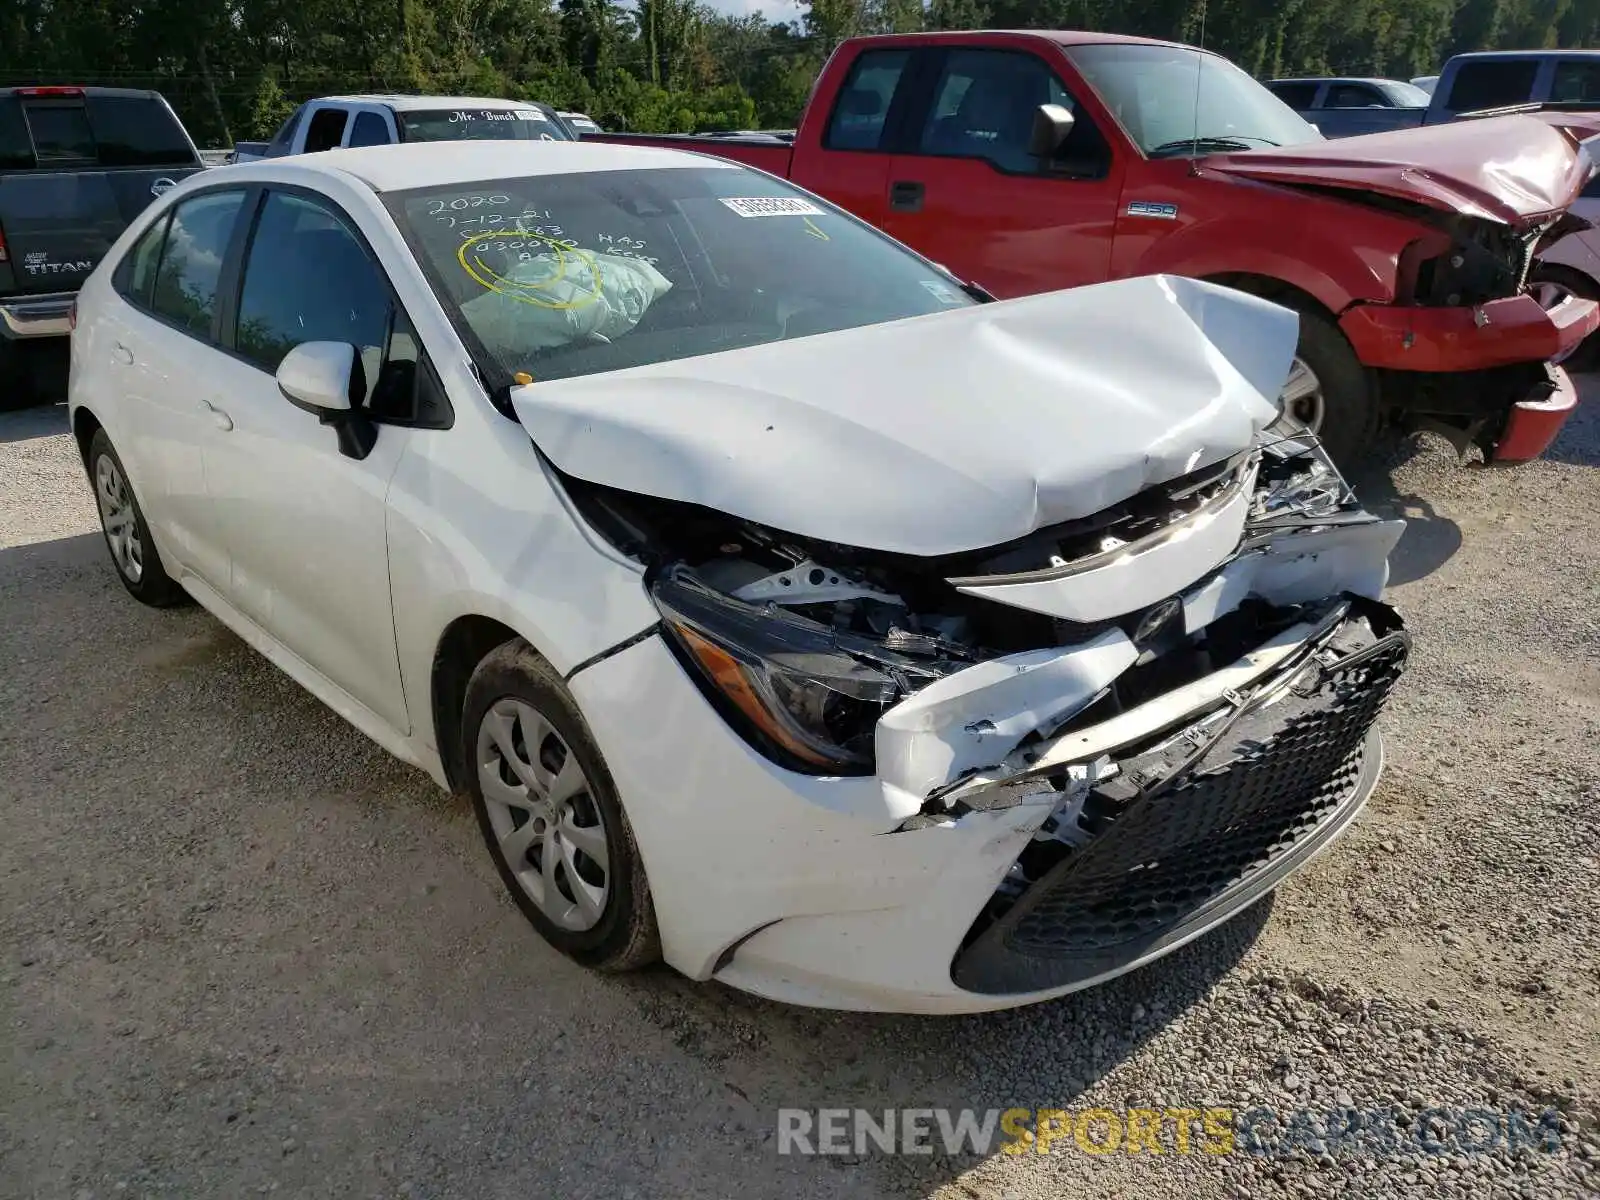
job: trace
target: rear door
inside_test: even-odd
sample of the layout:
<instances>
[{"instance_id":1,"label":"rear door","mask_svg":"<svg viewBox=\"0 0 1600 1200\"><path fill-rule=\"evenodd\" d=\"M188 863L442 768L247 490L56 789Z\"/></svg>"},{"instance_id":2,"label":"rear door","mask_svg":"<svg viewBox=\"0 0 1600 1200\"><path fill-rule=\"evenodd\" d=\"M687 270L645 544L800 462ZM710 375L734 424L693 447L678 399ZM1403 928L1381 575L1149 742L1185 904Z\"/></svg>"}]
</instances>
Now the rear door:
<instances>
[{"instance_id":1,"label":"rear door","mask_svg":"<svg viewBox=\"0 0 1600 1200\"><path fill-rule=\"evenodd\" d=\"M200 168L194 147L166 104L154 95L85 95L81 89L39 88L0 94L0 231L8 248L8 263L0 267L0 292L35 293L75 291L127 225L158 195Z\"/></svg>"},{"instance_id":2,"label":"rear door","mask_svg":"<svg viewBox=\"0 0 1600 1200\"><path fill-rule=\"evenodd\" d=\"M914 113L915 143L909 152L894 157L888 182L886 231L967 280L977 283L1002 299L1108 279L1123 169L1095 121L1049 61L1026 48L954 47L938 52L933 88L924 90ZM1028 152L1034 114L1042 104L1058 104L1074 112L1075 124L1055 162L1042 163Z\"/></svg>"}]
</instances>

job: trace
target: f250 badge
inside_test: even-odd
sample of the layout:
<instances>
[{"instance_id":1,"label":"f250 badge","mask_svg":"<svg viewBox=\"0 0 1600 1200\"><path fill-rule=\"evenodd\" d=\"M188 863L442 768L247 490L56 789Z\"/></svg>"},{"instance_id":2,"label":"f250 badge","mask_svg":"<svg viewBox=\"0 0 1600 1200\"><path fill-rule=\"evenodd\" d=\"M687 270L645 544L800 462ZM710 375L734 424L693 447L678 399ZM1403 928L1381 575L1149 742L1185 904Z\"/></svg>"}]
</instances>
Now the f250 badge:
<instances>
[{"instance_id":1,"label":"f250 badge","mask_svg":"<svg viewBox=\"0 0 1600 1200\"><path fill-rule=\"evenodd\" d=\"M1179 210L1178 205L1162 202L1131 201L1126 208L1126 215L1133 217L1140 217L1171 220L1178 218Z\"/></svg>"},{"instance_id":2,"label":"f250 badge","mask_svg":"<svg viewBox=\"0 0 1600 1200\"><path fill-rule=\"evenodd\" d=\"M172 179L168 177L159 177L152 182L150 188L150 192L153 197L160 197L167 191L176 186L176 182Z\"/></svg>"}]
</instances>

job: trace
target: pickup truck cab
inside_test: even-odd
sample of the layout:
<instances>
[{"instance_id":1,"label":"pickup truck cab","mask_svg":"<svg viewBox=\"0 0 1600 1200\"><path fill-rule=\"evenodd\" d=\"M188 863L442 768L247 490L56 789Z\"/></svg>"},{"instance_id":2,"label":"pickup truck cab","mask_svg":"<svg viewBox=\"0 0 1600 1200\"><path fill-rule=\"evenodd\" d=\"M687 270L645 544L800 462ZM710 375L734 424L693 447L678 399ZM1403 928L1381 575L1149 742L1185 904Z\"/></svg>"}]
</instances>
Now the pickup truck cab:
<instances>
[{"instance_id":1,"label":"pickup truck cab","mask_svg":"<svg viewBox=\"0 0 1600 1200\"><path fill-rule=\"evenodd\" d=\"M270 142L236 142L234 163L342 148L443 140L575 140L576 136L554 109L535 103L492 98L389 95L328 96L303 103L288 117Z\"/></svg>"},{"instance_id":2,"label":"pickup truck cab","mask_svg":"<svg viewBox=\"0 0 1600 1200\"><path fill-rule=\"evenodd\" d=\"M1130 276L1169 273L1225 283L1289 306L1301 316L1298 364L1282 401L1289 416L1318 430L1338 457L1366 448L1386 422L1440 429L1463 451L1476 442L1490 459L1508 461L1539 455L1576 402L1569 380L1551 366L1600 325L1597 304L1568 295L1545 306L1525 288L1529 260L1537 248L1566 230L1562 217L1594 170L1579 146L1600 124L1536 114L1330 143L1253 78L1221 57L1177 44L1103 34L1041 31L886 35L843 42L824 66L791 147L773 140L591 135L589 139L670 145L732 159L778 174L857 214L964 279L1003 299ZM1051 139L1042 149L1036 139L1042 120Z\"/></svg>"},{"instance_id":3,"label":"pickup truck cab","mask_svg":"<svg viewBox=\"0 0 1600 1200\"><path fill-rule=\"evenodd\" d=\"M157 92L109 88L52 86L0 88L0 408L32 401L46 373L64 366L73 302L79 287L126 227L152 200L204 166L195 145L165 99Z\"/></svg>"}]
</instances>

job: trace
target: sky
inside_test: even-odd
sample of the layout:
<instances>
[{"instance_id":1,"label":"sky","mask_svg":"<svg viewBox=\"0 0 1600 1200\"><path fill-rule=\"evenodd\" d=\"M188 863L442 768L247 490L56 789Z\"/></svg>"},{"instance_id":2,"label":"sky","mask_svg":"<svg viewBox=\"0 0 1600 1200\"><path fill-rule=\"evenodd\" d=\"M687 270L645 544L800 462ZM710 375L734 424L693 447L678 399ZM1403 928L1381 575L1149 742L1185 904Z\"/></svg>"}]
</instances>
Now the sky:
<instances>
[{"instance_id":1,"label":"sky","mask_svg":"<svg viewBox=\"0 0 1600 1200\"><path fill-rule=\"evenodd\" d=\"M788 21L797 21L800 17L801 11L796 0L707 0L710 6L719 11L741 16L758 13L769 20Z\"/></svg>"}]
</instances>

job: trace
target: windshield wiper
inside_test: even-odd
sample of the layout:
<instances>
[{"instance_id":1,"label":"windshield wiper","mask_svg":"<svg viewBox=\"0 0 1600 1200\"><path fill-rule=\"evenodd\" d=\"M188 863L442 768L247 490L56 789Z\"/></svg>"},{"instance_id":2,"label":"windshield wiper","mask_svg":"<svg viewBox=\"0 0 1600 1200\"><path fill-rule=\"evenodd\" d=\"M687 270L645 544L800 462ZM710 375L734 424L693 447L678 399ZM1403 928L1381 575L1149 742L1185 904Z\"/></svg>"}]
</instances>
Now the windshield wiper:
<instances>
[{"instance_id":1,"label":"windshield wiper","mask_svg":"<svg viewBox=\"0 0 1600 1200\"><path fill-rule=\"evenodd\" d=\"M1278 146L1276 142L1263 138L1250 137L1246 135L1228 135L1224 136L1203 136L1172 141L1157 146L1147 152L1147 157L1154 158L1182 152L1192 149L1196 153L1252 149L1250 142L1258 142L1264 146Z\"/></svg>"}]
</instances>

